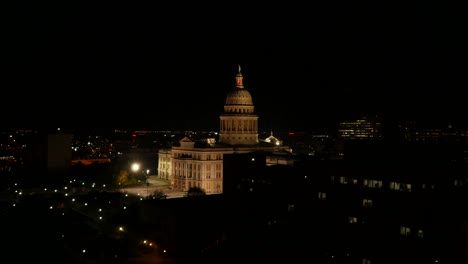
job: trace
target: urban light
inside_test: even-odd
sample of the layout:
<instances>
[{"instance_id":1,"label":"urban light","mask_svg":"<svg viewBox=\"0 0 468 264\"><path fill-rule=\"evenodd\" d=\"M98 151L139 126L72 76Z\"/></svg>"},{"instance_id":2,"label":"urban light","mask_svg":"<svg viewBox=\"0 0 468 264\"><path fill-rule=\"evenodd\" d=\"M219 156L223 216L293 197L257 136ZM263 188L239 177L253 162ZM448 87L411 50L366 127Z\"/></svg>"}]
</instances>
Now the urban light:
<instances>
[{"instance_id":1,"label":"urban light","mask_svg":"<svg viewBox=\"0 0 468 264\"><path fill-rule=\"evenodd\" d=\"M146 197L148 197L148 192L149 192L148 188L149 186L148 178L149 172L151 170L147 169L146 172L140 169L140 164L138 163L133 163L131 167L132 171L137 172L141 171L145 177L146 191Z\"/></svg>"},{"instance_id":2,"label":"urban light","mask_svg":"<svg viewBox=\"0 0 468 264\"><path fill-rule=\"evenodd\" d=\"M138 163L133 163L131 168L132 168L133 171L136 172L140 170L140 164Z\"/></svg>"}]
</instances>

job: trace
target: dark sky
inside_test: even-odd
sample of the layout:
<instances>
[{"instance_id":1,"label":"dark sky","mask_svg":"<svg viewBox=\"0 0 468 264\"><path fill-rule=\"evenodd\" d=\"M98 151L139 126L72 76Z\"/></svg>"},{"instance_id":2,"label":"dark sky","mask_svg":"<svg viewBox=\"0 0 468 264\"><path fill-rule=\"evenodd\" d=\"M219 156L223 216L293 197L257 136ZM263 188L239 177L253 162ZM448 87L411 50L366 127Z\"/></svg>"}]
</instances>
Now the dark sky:
<instances>
[{"instance_id":1,"label":"dark sky","mask_svg":"<svg viewBox=\"0 0 468 264\"><path fill-rule=\"evenodd\" d=\"M330 125L342 119L358 117L362 113L377 113L389 116L444 120L463 119L467 111L464 102L467 66L467 22L463 12L467 8L426 2L403 5L369 2L319 4L312 2L302 6L269 3L255 7L226 3L222 6L178 3L160 5L136 2L88 4L62 1L55 3L19 3L7 10L1 62L4 67L2 106L4 126L36 127L41 126L179 129L217 129L227 90L233 85L237 64L242 66L246 88L251 92L262 129L303 129Z\"/></svg>"}]
</instances>

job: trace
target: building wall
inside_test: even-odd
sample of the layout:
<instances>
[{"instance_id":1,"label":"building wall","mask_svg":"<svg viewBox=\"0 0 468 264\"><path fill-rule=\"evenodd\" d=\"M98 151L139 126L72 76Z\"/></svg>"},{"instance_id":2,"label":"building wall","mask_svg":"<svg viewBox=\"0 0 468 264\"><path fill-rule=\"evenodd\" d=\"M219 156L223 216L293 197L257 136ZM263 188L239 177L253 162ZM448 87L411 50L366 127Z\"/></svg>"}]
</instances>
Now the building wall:
<instances>
[{"instance_id":1,"label":"building wall","mask_svg":"<svg viewBox=\"0 0 468 264\"><path fill-rule=\"evenodd\" d=\"M167 180L173 182L172 173L171 175L172 167L172 153L170 149L160 149L158 153L158 177L161 179Z\"/></svg>"},{"instance_id":2,"label":"building wall","mask_svg":"<svg viewBox=\"0 0 468 264\"><path fill-rule=\"evenodd\" d=\"M232 116L234 115L220 115L220 142L226 143L231 145L248 144L252 145L258 143L258 117L254 115L239 115Z\"/></svg>"},{"instance_id":3,"label":"building wall","mask_svg":"<svg viewBox=\"0 0 468 264\"><path fill-rule=\"evenodd\" d=\"M66 170L71 167L72 155L72 134L49 134L48 137L47 160L49 170Z\"/></svg>"},{"instance_id":4,"label":"building wall","mask_svg":"<svg viewBox=\"0 0 468 264\"><path fill-rule=\"evenodd\" d=\"M198 148L186 149L175 147L173 147L172 153L171 177L173 180L173 187L178 190L185 191L192 187L199 187L205 190L205 192L211 194L222 193L223 169L223 155L227 153L232 153L232 149L208 149Z\"/></svg>"}]
</instances>

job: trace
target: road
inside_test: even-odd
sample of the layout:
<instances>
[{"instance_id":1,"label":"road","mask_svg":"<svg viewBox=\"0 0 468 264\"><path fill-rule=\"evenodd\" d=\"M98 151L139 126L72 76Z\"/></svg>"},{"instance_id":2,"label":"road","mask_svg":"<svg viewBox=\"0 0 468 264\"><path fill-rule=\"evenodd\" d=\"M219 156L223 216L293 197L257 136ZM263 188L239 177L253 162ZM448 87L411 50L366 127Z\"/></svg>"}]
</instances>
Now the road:
<instances>
[{"instance_id":1,"label":"road","mask_svg":"<svg viewBox=\"0 0 468 264\"><path fill-rule=\"evenodd\" d=\"M171 190L172 188L169 181L160 179L155 176L148 176L148 186L144 185L124 188L119 189L123 192L126 192L130 194L138 195L139 196L146 197L152 194L156 191L162 191L167 194L167 198L177 198L184 197L187 192Z\"/></svg>"}]
</instances>

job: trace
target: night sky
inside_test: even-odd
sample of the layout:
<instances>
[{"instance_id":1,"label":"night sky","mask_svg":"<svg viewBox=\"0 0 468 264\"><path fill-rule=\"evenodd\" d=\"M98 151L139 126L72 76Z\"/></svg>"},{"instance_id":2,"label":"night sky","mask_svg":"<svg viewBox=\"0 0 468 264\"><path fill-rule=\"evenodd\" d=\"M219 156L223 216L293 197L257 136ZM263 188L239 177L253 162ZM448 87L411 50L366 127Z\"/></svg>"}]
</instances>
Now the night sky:
<instances>
[{"instance_id":1,"label":"night sky","mask_svg":"<svg viewBox=\"0 0 468 264\"><path fill-rule=\"evenodd\" d=\"M311 3L301 6L268 3L257 7L231 3L220 6L178 3L160 5L134 2L92 4L64 1L51 4L35 2L17 4L7 11L2 59L3 68L1 109L4 113L3 127L35 127L42 126L176 129L218 129L226 93L233 84L238 63L242 68L245 87L251 92L262 129L279 129L290 130L316 128L332 125L342 119L355 118L364 113L374 113L392 117L452 122L464 120L468 111L465 105L467 61L467 22L463 12L467 8L424 2L403 5L384 3Z\"/></svg>"}]
</instances>

